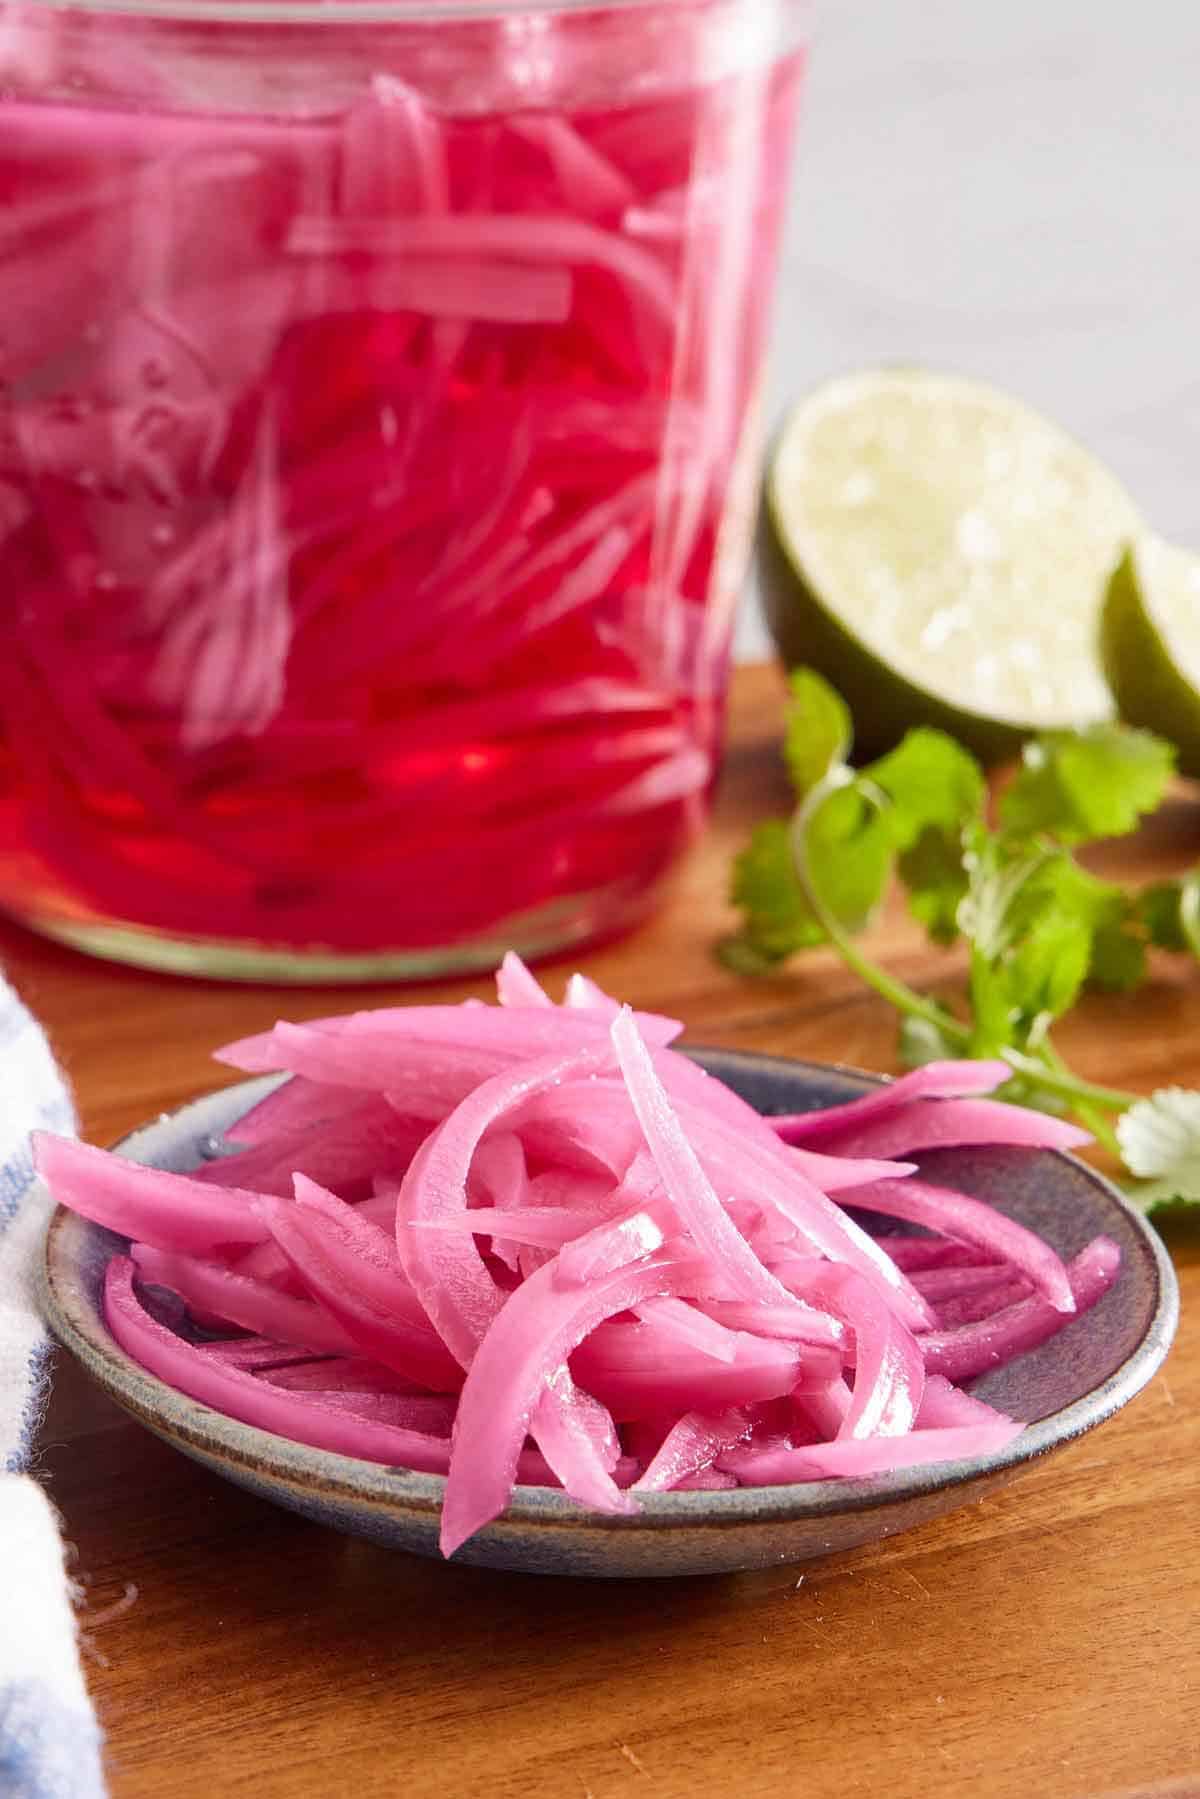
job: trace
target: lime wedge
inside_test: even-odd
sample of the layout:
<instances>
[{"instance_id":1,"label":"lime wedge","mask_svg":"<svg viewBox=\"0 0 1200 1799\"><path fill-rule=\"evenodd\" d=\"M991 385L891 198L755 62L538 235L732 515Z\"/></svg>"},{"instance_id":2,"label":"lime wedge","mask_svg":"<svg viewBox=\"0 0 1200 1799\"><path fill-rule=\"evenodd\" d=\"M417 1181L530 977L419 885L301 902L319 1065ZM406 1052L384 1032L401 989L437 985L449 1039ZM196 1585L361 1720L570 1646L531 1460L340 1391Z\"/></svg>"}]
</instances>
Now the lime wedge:
<instances>
[{"instance_id":1,"label":"lime wedge","mask_svg":"<svg viewBox=\"0 0 1200 1799\"><path fill-rule=\"evenodd\" d=\"M1033 730L1079 726L1113 715L1095 641L1104 587L1122 546L1139 528L1133 504L1113 477L1061 430L1007 395L974 383L918 371L876 371L833 381L799 404L784 427L769 468L762 556L763 590L769 624L785 663L814 665L841 690L853 710L859 751L875 754L893 745L909 726L925 722L953 732L987 762L1006 758Z\"/></svg>"},{"instance_id":2,"label":"lime wedge","mask_svg":"<svg viewBox=\"0 0 1200 1799\"><path fill-rule=\"evenodd\" d=\"M1153 731L1177 746L1181 772L1200 778L1200 557L1147 535L1127 550L1111 576L1102 615L1101 646L1103 665L1122 718Z\"/></svg>"}]
</instances>

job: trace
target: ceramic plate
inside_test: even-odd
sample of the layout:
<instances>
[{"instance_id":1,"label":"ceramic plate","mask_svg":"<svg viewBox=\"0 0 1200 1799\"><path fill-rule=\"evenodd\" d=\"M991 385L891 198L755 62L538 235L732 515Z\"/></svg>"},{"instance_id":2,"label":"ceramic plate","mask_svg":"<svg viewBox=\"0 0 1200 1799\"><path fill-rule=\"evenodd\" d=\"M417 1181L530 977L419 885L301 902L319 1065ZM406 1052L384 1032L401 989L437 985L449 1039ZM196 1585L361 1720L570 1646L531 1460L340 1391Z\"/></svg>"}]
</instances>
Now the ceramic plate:
<instances>
[{"instance_id":1,"label":"ceramic plate","mask_svg":"<svg viewBox=\"0 0 1200 1799\"><path fill-rule=\"evenodd\" d=\"M1156 1235L1108 1182L1070 1156L997 1148L938 1152L921 1158L925 1173L989 1201L1044 1236L1065 1259L1101 1231L1116 1239L1123 1253L1119 1278L1102 1300L1054 1340L973 1383L973 1391L1029 1424L1021 1436L998 1454L862 1480L649 1496L638 1518L616 1519L591 1513L552 1489L521 1488L507 1513L463 1547L455 1560L527 1572L613 1577L675 1576L747 1569L811 1558L886 1537L974 1501L1011 1480L1028 1464L1101 1424L1144 1387L1166 1356L1178 1318L1178 1291L1171 1263ZM329 1527L423 1554L436 1554L442 1479L361 1461L295 1443L227 1417L163 1384L126 1356L112 1340L98 1311L104 1262L125 1240L59 1209L49 1228L42 1278L45 1312L56 1336L109 1395L150 1430L219 1475ZM694 1058L766 1113L811 1110L850 1099L871 1088L874 1078L846 1070L727 1051L693 1050ZM223 1132L277 1081L272 1077L226 1088L147 1125L118 1146L128 1157L181 1172L211 1157Z\"/></svg>"}]
</instances>

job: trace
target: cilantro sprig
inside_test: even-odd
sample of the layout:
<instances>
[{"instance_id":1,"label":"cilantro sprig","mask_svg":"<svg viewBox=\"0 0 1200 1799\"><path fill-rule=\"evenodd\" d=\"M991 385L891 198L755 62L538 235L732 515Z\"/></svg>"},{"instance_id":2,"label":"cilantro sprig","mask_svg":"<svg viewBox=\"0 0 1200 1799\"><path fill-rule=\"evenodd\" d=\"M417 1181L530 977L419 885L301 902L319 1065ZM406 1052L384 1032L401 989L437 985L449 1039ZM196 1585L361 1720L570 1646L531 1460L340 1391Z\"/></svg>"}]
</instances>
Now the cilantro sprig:
<instances>
[{"instance_id":1,"label":"cilantro sprig","mask_svg":"<svg viewBox=\"0 0 1200 1799\"><path fill-rule=\"evenodd\" d=\"M1147 1212L1172 1204L1200 1204L1200 1095L1172 1089L1148 1099L1081 1079L1062 1061L1050 1033L1088 987L1128 992L1143 980L1150 946L1200 957L1200 872L1135 893L1088 871L1074 853L1087 843L1128 833L1161 804L1175 765L1172 748L1151 734L1115 724L1041 735L1027 743L1020 768L994 808L980 764L959 742L934 728L915 728L881 760L852 767L852 721L842 698L813 670L794 673L784 749L798 803L792 818L760 824L733 866L732 899L742 914L741 930L719 948L725 964L744 974L760 973L819 943L833 946L853 972L895 1008L900 1018L899 1054L908 1066L946 1055L1004 1059L1013 1071L1005 1096L1059 1112L1071 1111L1146 1184L1132 1195ZM897 878L913 915L936 944L964 943L969 957L964 1003L958 1013L912 989L873 960L860 941Z\"/></svg>"}]
</instances>

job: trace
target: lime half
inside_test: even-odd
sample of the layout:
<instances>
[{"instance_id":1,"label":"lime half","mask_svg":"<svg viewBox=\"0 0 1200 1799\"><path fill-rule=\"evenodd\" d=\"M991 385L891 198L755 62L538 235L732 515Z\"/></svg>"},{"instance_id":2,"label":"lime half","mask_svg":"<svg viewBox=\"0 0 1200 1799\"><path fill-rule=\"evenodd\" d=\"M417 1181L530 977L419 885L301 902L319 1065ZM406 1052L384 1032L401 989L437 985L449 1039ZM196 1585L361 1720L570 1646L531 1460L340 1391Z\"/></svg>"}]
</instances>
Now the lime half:
<instances>
[{"instance_id":1,"label":"lime half","mask_svg":"<svg viewBox=\"0 0 1200 1799\"><path fill-rule=\"evenodd\" d=\"M1061 430L1009 396L974 383L918 371L875 371L831 382L796 407L777 442L768 475L762 561L767 618L785 663L814 665L838 687L853 708L859 750L873 754L891 746L911 724L928 723L952 731L988 762L1009 756L1032 730L1080 726L1112 715L1112 703L1098 659L1097 630L1106 579L1139 523L1131 501L1114 478Z\"/></svg>"},{"instance_id":2,"label":"lime half","mask_svg":"<svg viewBox=\"0 0 1200 1799\"><path fill-rule=\"evenodd\" d=\"M1102 661L1120 713L1130 723L1152 730L1178 746L1180 771L1200 778L1200 557L1152 537L1144 537L1128 550L1111 576L1104 608L1101 632Z\"/></svg>"}]
</instances>

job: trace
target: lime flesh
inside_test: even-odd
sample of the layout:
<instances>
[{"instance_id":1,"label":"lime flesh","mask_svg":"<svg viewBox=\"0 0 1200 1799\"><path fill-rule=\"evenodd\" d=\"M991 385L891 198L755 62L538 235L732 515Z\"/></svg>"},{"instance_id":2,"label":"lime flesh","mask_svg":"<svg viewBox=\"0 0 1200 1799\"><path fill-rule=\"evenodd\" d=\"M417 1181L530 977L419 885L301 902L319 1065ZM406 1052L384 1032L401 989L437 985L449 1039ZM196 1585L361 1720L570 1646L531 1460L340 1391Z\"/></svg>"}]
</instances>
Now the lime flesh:
<instances>
[{"instance_id":1,"label":"lime flesh","mask_svg":"<svg viewBox=\"0 0 1200 1799\"><path fill-rule=\"evenodd\" d=\"M917 722L951 730L988 762L1009 757L1032 730L1080 726L1112 715L1113 705L1098 658L1097 631L1106 579L1138 522L1132 502L1110 474L1061 430L1009 396L972 382L917 371L871 372L831 382L796 407L777 442L768 476L762 551L763 588L768 621L785 663L814 665L844 693L854 713L859 753L879 753Z\"/></svg>"}]
</instances>

